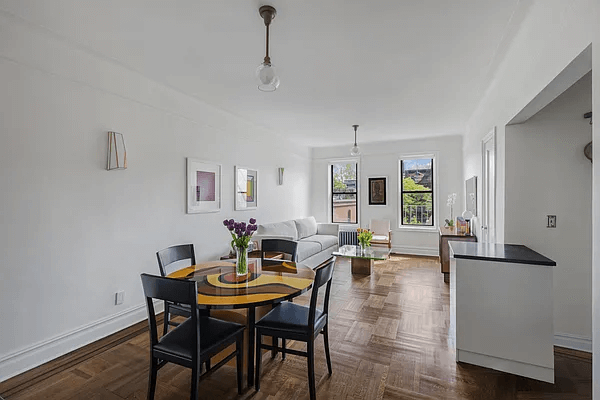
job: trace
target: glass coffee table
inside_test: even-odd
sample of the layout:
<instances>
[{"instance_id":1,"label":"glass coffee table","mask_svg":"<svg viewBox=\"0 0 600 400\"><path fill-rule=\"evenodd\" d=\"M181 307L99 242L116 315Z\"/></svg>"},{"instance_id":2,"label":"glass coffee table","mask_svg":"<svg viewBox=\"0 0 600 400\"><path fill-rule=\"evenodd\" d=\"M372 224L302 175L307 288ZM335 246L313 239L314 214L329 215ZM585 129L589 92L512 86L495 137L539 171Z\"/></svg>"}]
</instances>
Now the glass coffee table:
<instances>
[{"instance_id":1,"label":"glass coffee table","mask_svg":"<svg viewBox=\"0 0 600 400\"><path fill-rule=\"evenodd\" d=\"M373 266L375 260L387 260L392 249L381 247L367 247L367 249L363 251L359 246L349 245L343 245L338 250L333 252L333 256L351 258L351 270L353 274L371 275Z\"/></svg>"}]
</instances>

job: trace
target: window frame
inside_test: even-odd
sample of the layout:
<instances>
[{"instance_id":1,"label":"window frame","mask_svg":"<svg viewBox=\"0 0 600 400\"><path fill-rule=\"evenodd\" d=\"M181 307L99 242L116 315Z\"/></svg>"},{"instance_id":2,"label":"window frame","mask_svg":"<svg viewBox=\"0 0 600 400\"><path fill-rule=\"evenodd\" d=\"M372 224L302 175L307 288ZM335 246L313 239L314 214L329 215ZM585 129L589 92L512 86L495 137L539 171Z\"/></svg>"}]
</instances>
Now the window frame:
<instances>
[{"instance_id":1,"label":"window frame","mask_svg":"<svg viewBox=\"0 0 600 400\"><path fill-rule=\"evenodd\" d=\"M437 231L438 227L439 206L438 195L439 191L438 166L438 155L436 151L431 153L407 154L400 155L398 159L398 213L398 229L410 231ZM415 159L432 159L432 187L431 191L421 191L417 192L411 191L403 191L402 177L403 173L403 161L414 160ZM403 224L403 194L409 194L412 193L432 193L432 225L423 225Z\"/></svg>"},{"instance_id":2,"label":"window frame","mask_svg":"<svg viewBox=\"0 0 600 400\"><path fill-rule=\"evenodd\" d=\"M343 225L356 226L360 225L360 195L361 190L360 177L360 159L349 158L347 159L342 159L330 160L328 164L328 175L329 183L328 187L329 195L329 201L328 212L329 216L328 220L332 223ZM356 222L334 222L333 198L335 194L333 190L333 166L337 164L349 164L347 163L356 164L356 188L355 192L356 198ZM353 192L348 194L354 194Z\"/></svg>"}]
</instances>

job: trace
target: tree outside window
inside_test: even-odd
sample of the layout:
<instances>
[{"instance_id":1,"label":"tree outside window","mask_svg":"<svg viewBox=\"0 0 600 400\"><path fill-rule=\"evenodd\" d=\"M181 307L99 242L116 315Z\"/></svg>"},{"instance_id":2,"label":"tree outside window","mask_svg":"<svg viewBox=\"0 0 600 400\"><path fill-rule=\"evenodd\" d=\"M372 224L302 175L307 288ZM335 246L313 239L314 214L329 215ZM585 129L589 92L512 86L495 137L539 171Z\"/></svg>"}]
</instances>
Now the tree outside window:
<instances>
[{"instance_id":1,"label":"tree outside window","mask_svg":"<svg viewBox=\"0 0 600 400\"><path fill-rule=\"evenodd\" d=\"M331 213L333 223L348 223L357 224L357 201L358 197L357 184L357 163L337 163L331 165L331 186L332 190Z\"/></svg>"},{"instance_id":2,"label":"tree outside window","mask_svg":"<svg viewBox=\"0 0 600 400\"><path fill-rule=\"evenodd\" d=\"M400 220L402 225L415 226L434 226L433 182L434 178L433 173L434 158L415 158L413 159L402 159L400 163L401 213Z\"/></svg>"}]
</instances>

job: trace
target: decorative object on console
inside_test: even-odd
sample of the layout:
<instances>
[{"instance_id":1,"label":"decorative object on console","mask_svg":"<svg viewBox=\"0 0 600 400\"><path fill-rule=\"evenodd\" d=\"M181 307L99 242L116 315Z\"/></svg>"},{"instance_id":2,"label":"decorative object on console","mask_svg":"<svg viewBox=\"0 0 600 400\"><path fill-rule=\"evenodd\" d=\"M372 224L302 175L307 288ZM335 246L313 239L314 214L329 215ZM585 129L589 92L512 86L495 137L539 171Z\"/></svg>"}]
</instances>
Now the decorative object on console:
<instances>
[{"instance_id":1,"label":"decorative object on console","mask_svg":"<svg viewBox=\"0 0 600 400\"><path fill-rule=\"evenodd\" d=\"M462 213L462 217L465 221L467 226L466 227L466 233L464 234L470 235L471 233L471 221L473 217L473 215L470 210L466 210Z\"/></svg>"},{"instance_id":2,"label":"decorative object on console","mask_svg":"<svg viewBox=\"0 0 600 400\"><path fill-rule=\"evenodd\" d=\"M589 159L592 163L593 162L592 151L592 142L589 142L584 148L584 153L585 157ZM593 125L592 115L592 111L584 114L584 118L586 119L590 118L590 123L589 121L590 126Z\"/></svg>"},{"instance_id":3,"label":"decorative object on console","mask_svg":"<svg viewBox=\"0 0 600 400\"><path fill-rule=\"evenodd\" d=\"M465 201L466 205L465 209L473 214L469 219L477 215L477 178L478 177L474 176L469 179L465 181Z\"/></svg>"},{"instance_id":4,"label":"decorative object on console","mask_svg":"<svg viewBox=\"0 0 600 400\"><path fill-rule=\"evenodd\" d=\"M207 213L220 211L221 205L221 165L191 158L187 158L187 213Z\"/></svg>"},{"instance_id":5,"label":"decorative object on console","mask_svg":"<svg viewBox=\"0 0 600 400\"><path fill-rule=\"evenodd\" d=\"M350 154L353 156L357 156L360 155L360 150L358 146L357 145L357 127L358 129L359 125L353 125L354 130L354 134L355 138L354 145L351 150Z\"/></svg>"},{"instance_id":6,"label":"decorative object on console","mask_svg":"<svg viewBox=\"0 0 600 400\"><path fill-rule=\"evenodd\" d=\"M236 222L232 219L226 220L223 221L223 225L227 227L232 237L231 246L236 248L236 271L237 275L246 275L248 272L248 255L250 240L255 231L257 230L256 219L250 217L248 225L246 222Z\"/></svg>"},{"instance_id":7,"label":"decorative object on console","mask_svg":"<svg viewBox=\"0 0 600 400\"><path fill-rule=\"evenodd\" d=\"M127 158L126 151L123 134L115 132L108 132L107 162L107 170L127 169Z\"/></svg>"},{"instance_id":8,"label":"decorative object on console","mask_svg":"<svg viewBox=\"0 0 600 400\"><path fill-rule=\"evenodd\" d=\"M452 193L448 195L447 204L448 207L450 207L450 218L449 222L447 219L446 221L448 224L448 226L453 226L453 222L454 218L453 213L453 207L456 202L457 195L456 193ZM449 223L452 222L452 224Z\"/></svg>"},{"instance_id":9,"label":"decorative object on console","mask_svg":"<svg viewBox=\"0 0 600 400\"><path fill-rule=\"evenodd\" d=\"M257 77L259 78L260 82L258 89L262 91L269 92L275 91L278 88L280 81L271 63L269 55L269 28L272 21L276 15L276 11L274 7L268 5L264 5L259 8L259 13L265 24L266 28L266 54L263 63L261 63L257 69Z\"/></svg>"},{"instance_id":10,"label":"decorative object on console","mask_svg":"<svg viewBox=\"0 0 600 400\"><path fill-rule=\"evenodd\" d=\"M284 172L284 168L283 167L279 167L281 168L278 168L278 185L282 185L283 183Z\"/></svg>"},{"instance_id":11,"label":"decorative object on console","mask_svg":"<svg viewBox=\"0 0 600 400\"><path fill-rule=\"evenodd\" d=\"M258 188L257 171L243 167L235 166L235 205L235 210L242 210L257 209L257 190Z\"/></svg>"},{"instance_id":12,"label":"decorative object on console","mask_svg":"<svg viewBox=\"0 0 600 400\"><path fill-rule=\"evenodd\" d=\"M371 246L371 241L373 238L373 232L367 229L358 228L357 230L358 236L357 236L361 249L363 250L370 246Z\"/></svg>"},{"instance_id":13,"label":"decorative object on console","mask_svg":"<svg viewBox=\"0 0 600 400\"><path fill-rule=\"evenodd\" d=\"M387 177L368 177L369 191L369 205L387 205Z\"/></svg>"}]
</instances>

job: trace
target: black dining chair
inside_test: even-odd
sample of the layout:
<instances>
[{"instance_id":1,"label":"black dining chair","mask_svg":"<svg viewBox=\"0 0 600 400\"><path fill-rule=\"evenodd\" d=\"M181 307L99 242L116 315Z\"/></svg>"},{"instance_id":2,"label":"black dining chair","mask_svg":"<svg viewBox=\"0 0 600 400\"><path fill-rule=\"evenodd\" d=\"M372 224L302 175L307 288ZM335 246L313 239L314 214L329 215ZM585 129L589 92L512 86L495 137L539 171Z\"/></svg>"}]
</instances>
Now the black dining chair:
<instances>
[{"instance_id":1,"label":"black dining chair","mask_svg":"<svg viewBox=\"0 0 600 400\"><path fill-rule=\"evenodd\" d=\"M201 317L197 306L197 281L191 281L167 278L142 273L141 277L147 308L150 332L150 361L148 399L153 400L156 388L157 371L169 362L184 366L192 369L191 400L197 400L199 395L198 388L199 381L235 357L237 362L237 379L238 393L242 394L243 352L243 342L244 326L239 324L208 317ZM153 299L156 299L189 306L191 316L159 339ZM235 342L237 349L201 375L201 365L213 356Z\"/></svg>"},{"instance_id":2,"label":"black dining chair","mask_svg":"<svg viewBox=\"0 0 600 400\"><path fill-rule=\"evenodd\" d=\"M281 253L289 255L291 261L296 261L298 243L294 241L282 239L263 239L261 242L261 262L264 262L266 253L269 252ZM282 358L285 359L285 348L286 350L285 339L282 343ZM274 345L278 343L278 338L274 337L272 339ZM276 355L277 351L273 349L272 354L273 359ZM279 305L274 305L273 308L278 306Z\"/></svg>"},{"instance_id":3,"label":"black dining chair","mask_svg":"<svg viewBox=\"0 0 600 400\"><path fill-rule=\"evenodd\" d=\"M261 242L261 260L265 260L265 253L270 252L274 252L287 254L291 257L291 261L296 261L298 243L294 241L282 239L263 239Z\"/></svg>"},{"instance_id":4,"label":"black dining chair","mask_svg":"<svg viewBox=\"0 0 600 400\"><path fill-rule=\"evenodd\" d=\"M196 265L195 253L193 244L183 244L169 247L165 249L161 250L156 253L161 276L165 277L167 274L166 267L178 261L186 260L190 259L190 265ZM164 310L164 320L163 335L167 333L169 325L176 326L179 324L171 320L171 316L182 316L188 318L191 316L189 307L165 301Z\"/></svg>"},{"instance_id":5,"label":"black dining chair","mask_svg":"<svg viewBox=\"0 0 600 400\"><path fill-rule=\"evenodd\" d=\"M288 353L308 358L309 391L311 400L316 399L316 389L314 373L314 342L319 333L323 334L328 372L332 374L328 337L328 308L335 258L334 257L316 269L316 275L312 290L309 307L287 302L282 303L272 310L256 323L256 367L255 390L260 390L261 349L280 350L276 341L273 346L262 344L262 336L269 336L281 338L284 344L286 339L307 342L307 352L290 349L284 350ZM319 288L326 284L326 287L323 310L317 309L317 302L319 294Z\"/></svg>"}]
</instances>

